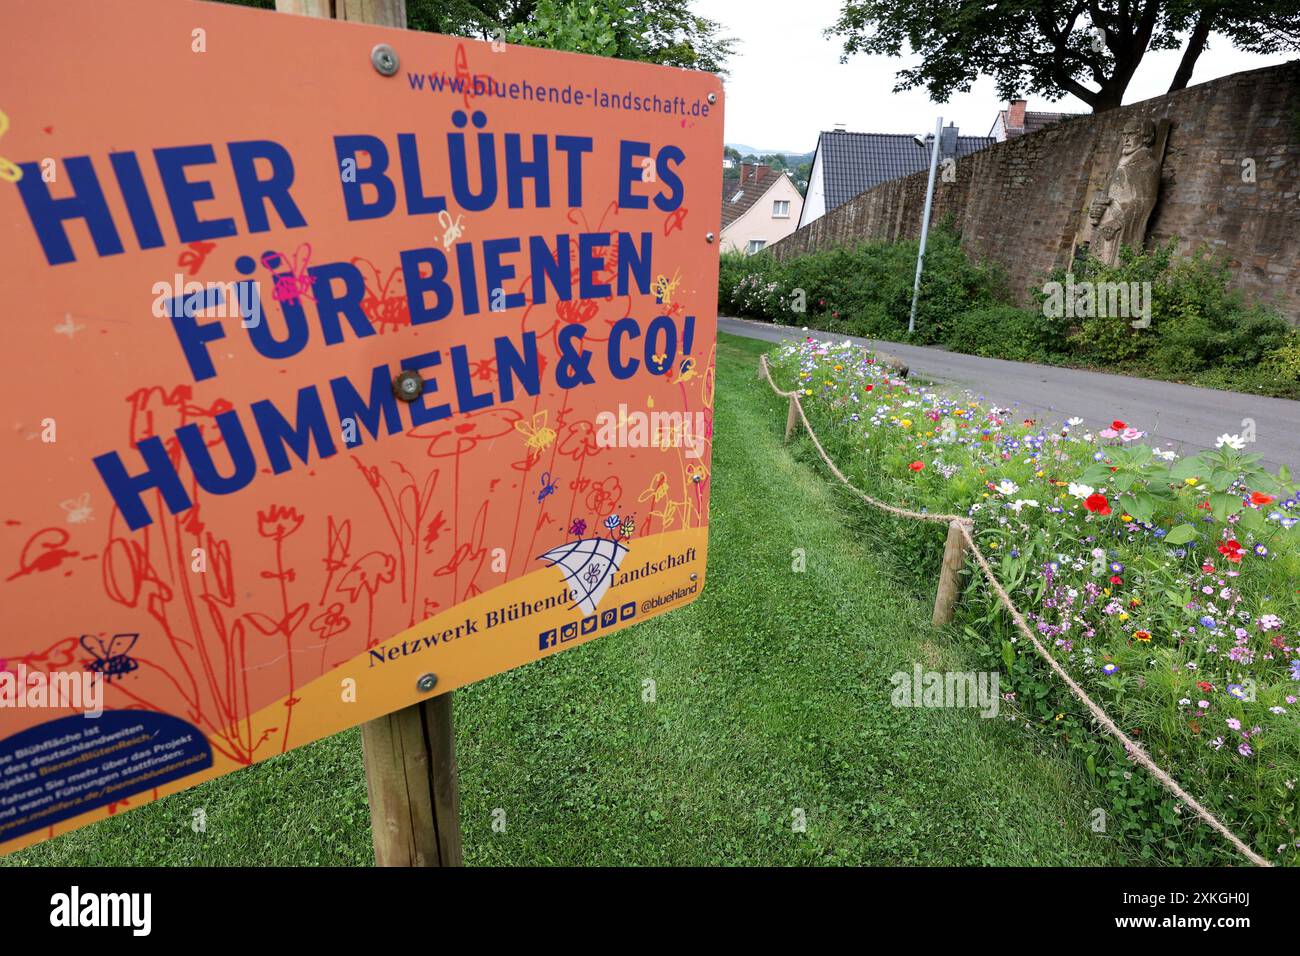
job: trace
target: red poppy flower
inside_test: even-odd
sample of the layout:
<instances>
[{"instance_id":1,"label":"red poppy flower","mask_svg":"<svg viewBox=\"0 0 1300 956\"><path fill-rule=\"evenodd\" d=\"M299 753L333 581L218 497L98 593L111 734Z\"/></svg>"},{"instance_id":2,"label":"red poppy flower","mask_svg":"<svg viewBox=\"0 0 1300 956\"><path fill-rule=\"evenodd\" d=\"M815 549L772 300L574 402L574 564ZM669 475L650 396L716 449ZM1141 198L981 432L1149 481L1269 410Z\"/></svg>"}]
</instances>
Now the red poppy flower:
<instances>
[{"instance_id":1,"label":"red poppy flower","mask_svg":"<svg viewBox=\"0 0 1300 956\"><path fill-rule=\"evenodd\" d=\"M1115 575L1109 579L1109 583L1113 585L1121 585L1123 582L1121 576Z\"/></svg>"},{"instance_id":2,"label":"red poppy flower","mask_svg":"<svg viewBox=\"0 0 1300 956\"><path fill-rule=\"evenodd\" d=\"M909 464L908 468L914 472L920 472L924 467L924 461L917 460Z\"/></svg>"},{"instance_id":3,"label":"red poppy flower","mask_svg":"<svg viewBox=\"0 0 1300 956\"><path fill-rule=\"evenodd\" d=\"M1260 506L1264 506L1272 503L1276 498L1256 491L1251 493L1250 500L1253 505Z\"/></svg>"},{"instance_id":4,"label":"red poppy flower","mask_svg":"<svg viewBox=\"0 0 1300 956\"><path fill-rule=\"evenodd\" d=\"M1114 420L1111 425L1111 428L1116 431L1123 431L1128 427L1126 423L1118 420Z\"/></svg>"},{"instance_id":5,"label":"red poppy flower","mask_svg":"<svg viewBox=\"0 0 1300 956\"><path fill-rule=\"evenodd\" d=\"M864 390L868 392L872 391L874 386L871 384L869 384L865 386Z\"/></svg>"},{"instance_id":6,"label":"red poppy flower","mask_svg":"<svg viewBox=\"0 0 1300 956\"><path fill-rule=\"evenodd\" d=\"M1237 563L1241 563L1243 551L1241 545L1234 539L1225 542L1218 547L1219 553L1223 554L1230 562Z\"/></svg>"},{"instance_id":7,"label":"red poppy flower","mask_svg":"<svg viewBox=\"0 0 1300 956\"><path fill-rule=\"evenodd\" d=\"M1084 502L1085 508L1090 512L1096 513L1104 516L1111 514L1111 508L1107 498L1103 495L1099 493L1094 493L1086 498Z\"/></svg>"},{"instance_id":8,"label":"red poppy flower","mask_svg":"<svg viewBox=\"0 0 1300 956\"><path fill-rule=\"evenodd\" d=\"M1209 682L1201 681L1197 685L1200 690L1207 693L1213 691L1214 689L1213 685Z\"/></svg>"},{"instance_id":9,"label":"red poppy flower","mask_svg":"<svg viewBox=\"0 0 1300 956\"><path fill-rule=\"evenodd\" d=\"M1203 573L1209 574L1214 573L1215 569L1214 564L1207 562L1200 567Z\"/></svg>"}]
</instances>

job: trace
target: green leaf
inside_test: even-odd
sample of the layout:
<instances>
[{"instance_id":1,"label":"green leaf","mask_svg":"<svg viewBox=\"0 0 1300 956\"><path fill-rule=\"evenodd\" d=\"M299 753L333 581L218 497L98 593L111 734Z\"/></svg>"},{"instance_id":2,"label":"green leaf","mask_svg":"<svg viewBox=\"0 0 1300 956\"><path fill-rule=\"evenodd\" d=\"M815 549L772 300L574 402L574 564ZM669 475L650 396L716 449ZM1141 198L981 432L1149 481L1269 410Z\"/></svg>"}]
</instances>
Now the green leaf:
<instances>
[{"instance_id":1,"label":"green leaf","mask_svg":"<svg viewBox=\"0 0 1300 956\"><path fill-rule=\"evenodd\" d=\"M1265 530L1266 524L1263 516L1260 511L1252 508L1244 508L1241 512L1238 519L1238 526L1253 533L1259 533Z\"/></svg>"},{"instance_id":2,"label":"green leaf","mask_svg":"<svg viewBox=\"0 0 1300 956\"><path fill-rule=\"evenodd\" d=\"M1216 467L1212 471L1209 478L1210 485L1217 491L1223 492L1227 490L1237 478L1236 474L1228 469Z\"/></svg>"},{"instance_id":3,"label":"green leaf","mask_svg":"<svg viewBox=\"0 0 1300 956\"><path fill-rule=\"evenodd\" d=\"M1199 455L1188 458L1183 458L1170 468L1170 478L1176 481L1184 481L1188 478L1197 477L1204 473L1207 469Z\"/></svg>"},{"instance_id":4,"label":"green leaf","mask_svg":"<svg viewBox=\"0 0 1300 956\"><path fill-rule=\"evenodd\" d=\"M1109 467L1100 463L1095 463L1084 471L1080 478L1081 483L1095 486L1105 482L1112 476Z\"/></svg>"},{"instance_id":5,"label":"green leaf","mask_svg":"<svg viewBox=\"0 0 1300 956\"><path fill-rule=\"evenodd\" d=\"M1223 522L1231 515L1241 510L1243 506L1240 498L1232 494L1216 492L1210 496L1211 511L1217 521Z\"/></svg>"},{"instance_id":6,"label":"green leaf","mask_svg":"<svg viewBox=\"0 0 1300 956\"><path fill-rule=\"evenodd\" d=\"M1166 544L1175 545L1179 545L1187 543L1193 540L1197 537L1197 530L1193 525L1185 523L1177 526L1170 530L1168 534L1163 539Z\"/></svg>"},{"instance_id":7,"label":"green leaf","mask_svg":"<svg viewBox=\"0 0 1300 956\"><path fill-rule=\"evenodd\" d=\"M1132 516L1145 523L1150 523L1154 512L1155 502L1149 495L1139 493L1123 503L1126 511Z\"/></svg>"}]
</instances>

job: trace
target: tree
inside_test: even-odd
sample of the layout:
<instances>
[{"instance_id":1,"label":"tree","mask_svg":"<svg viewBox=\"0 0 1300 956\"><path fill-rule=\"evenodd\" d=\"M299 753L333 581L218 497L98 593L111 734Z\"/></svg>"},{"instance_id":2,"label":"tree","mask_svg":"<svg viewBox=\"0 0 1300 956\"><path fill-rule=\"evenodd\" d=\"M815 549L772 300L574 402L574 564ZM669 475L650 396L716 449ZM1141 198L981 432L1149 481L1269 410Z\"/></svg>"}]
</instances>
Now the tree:
<instances>
[{"instance_id":1,"label":"tree","mask_svg":"<svg viewBox=\"0 0 1300 956\"><path fill-rule=\"evenodd\" d=\"M722 73L735 41L720 35L721 24L691 13L687 0L537 0L535 8L527 20L512 27L507 34L508 42Z\"/></svg>"},{"instance_id":2,"label":"tree","mask_svg":"<svg viewBox=\"0 0 1300 956\"><path fill-rule=\"evenodd\" d=\"M805 196L811 172L811 161L806 161L799 164L794 171L794 178L801 194Z\"/></svg>"},{"instance_id":3,"label":"tree","mask_svg":"<svg viewBox=\"0 0 1300 956\"><path fill-rule=\"evenodd\" d=\"M688 0L407 0L407 22L409 29L482 39L502 39L508 42L722 73L736 41L721 35L721 24L690 12ZM274 0L223 0L231 3L268 9L274 8Z\"/></svg>"},{"instance_id":4,"label":"tree","mask_svg":"<svg viewBox=\"0 0 1300 956\"><path fill-rule=\"evenodd\" d=\"M1266 53L1300 50L1300 0L985 0L934 0L923 5L901 4L893 0L845 0L838 20L825 33L843 38L842 61L857 52L901 56L905 46L922 57L920 66L898 71L895 91L924 86L935 101L946 102L952 93L968 91L977 75L992 76L1000 97L1008 100L1030 90L1054 100L1071 93L1099 112L1118 107L1147 50L1185 49L1169 90L1185 88L1213 30L1225 35L1234 46L1247 52Z\"/></svg>"},{"instance_id":5,"label":"tree","mask_svg":"<svg viewBox=\"0 0 1300 956\"><path fill-rule=\"evenodd\" d=\"M488 40L499 37L504 40L510 29L527 21L537 5L538 0L425 0L407 0L407 22L410 29L456 36L465 36Z\"/></svg>"}]
</instances>

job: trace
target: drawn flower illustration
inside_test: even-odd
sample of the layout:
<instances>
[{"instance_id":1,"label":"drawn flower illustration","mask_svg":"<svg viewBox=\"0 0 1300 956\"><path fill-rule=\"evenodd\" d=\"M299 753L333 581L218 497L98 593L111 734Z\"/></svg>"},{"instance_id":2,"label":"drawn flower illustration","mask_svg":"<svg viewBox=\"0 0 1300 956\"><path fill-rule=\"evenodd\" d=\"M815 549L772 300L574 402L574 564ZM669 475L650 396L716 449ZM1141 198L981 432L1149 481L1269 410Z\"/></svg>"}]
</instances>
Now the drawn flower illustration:
<instances>
[{"instance_id":1,"label":"drawn flower illustration","mask_svg":"<svg viewBox=\"0 0 1300 956\"><path fill-rule=\"evenodd\" d=\"M585 501L588 510L603 518L612 514L622 496L622 490L620 481L615 475L593 482Z\"/></svg>"},{"instance_id":2,"label":"drawn flower illustration","mask_svg":"<svg viewBox=\"0 0 1300 956\"><path fill-rule=\"evenodd\" d=\"M304 519L293 507L285 507L274 505L267 511L258 511L258 527L259 533L262 537L282 540L293 534L302 526Z\"/></svg>"}]
</instances>

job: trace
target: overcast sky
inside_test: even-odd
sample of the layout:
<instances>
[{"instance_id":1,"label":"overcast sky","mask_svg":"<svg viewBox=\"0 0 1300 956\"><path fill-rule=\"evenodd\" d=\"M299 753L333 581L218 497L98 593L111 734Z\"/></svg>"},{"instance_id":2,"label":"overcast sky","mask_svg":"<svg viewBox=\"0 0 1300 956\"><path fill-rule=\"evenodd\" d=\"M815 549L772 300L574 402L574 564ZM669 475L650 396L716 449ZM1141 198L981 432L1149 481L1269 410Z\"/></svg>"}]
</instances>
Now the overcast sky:
<instances>
[{"instance_id":1,"label":"overcast sky","mask_svg":"<svg viewBox=\"0 0 1300 956\"><path fill-rule=\"evenodd\" d=\"M843 122L850 131L900 133L932 132L937 116L956 123L965 135L987 135L1001 103L990 79L980 78L968 93L955 94L948 104L933 104L924 89L892 94L895 71L917 60L857 54L846 64L839 64L839 44L821 33L836 20L841 0L691 0L696 12L720 22L738 42L726 80L725 140L767 151L810 152L815 146L818 132ZM1212 36L1210 47L1198 58L1192 83L1287 61L1288 56L1259 56L1235 51L1224 38ZM1126 104L1166 93L1180 57L1180 51L1148 51L1125 96ZM1054 108L1068 112L1091 112L1089 107L1071 95ZM1029 110L1054 107L1030 93Z\"/></svg>"}]
</instances>

